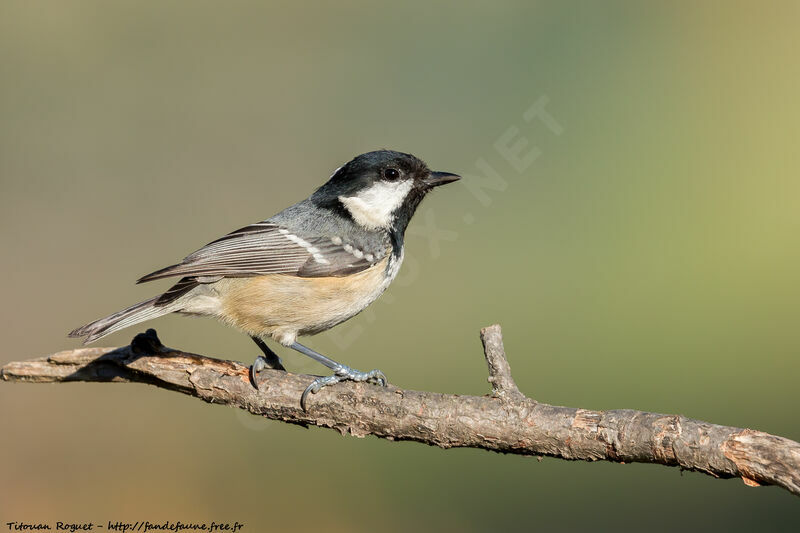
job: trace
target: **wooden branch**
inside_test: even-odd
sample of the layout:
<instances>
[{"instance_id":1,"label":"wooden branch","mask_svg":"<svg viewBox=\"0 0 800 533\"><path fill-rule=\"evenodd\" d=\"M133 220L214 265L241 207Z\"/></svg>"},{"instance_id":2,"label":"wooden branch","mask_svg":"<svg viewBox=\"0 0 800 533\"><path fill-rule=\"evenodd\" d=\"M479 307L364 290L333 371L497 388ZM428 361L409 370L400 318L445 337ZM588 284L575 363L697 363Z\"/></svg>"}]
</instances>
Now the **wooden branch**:
<instances>
[{"instance_id":1,"label":"wooden branch","mask_svg":"<svg viewBox=\"0 0 800 533\"><path fill-rule=\"evenodd\" d=\"M302 411L299 400L311 377L274 370L264 370L260 391L249 384L248 367L233 361L215 359L164 347L152 329L135 337L130 346L119 348L87 348L64 351L41 359L9 363L0 372L4 381L45 382L89 381L141 382L195 396L209 402L232 405L273 420L331 428L360 437L371 435L392 440L411 440L443 448L468 447L532 456L549 456L572 460L656 463L701 472L720 478L741 477L748 486L778 485L800 496L800 443L758 431L712 424L679 416L627 410L596 411L547 405L525 397L514 384L504 352L500 326L491 326L480 331L493 389L493 396L464 396L406 390L390 385L384 388L368 384L347 382L328 387L309 398L309 412Z\"/></svg>"}]
</instances>

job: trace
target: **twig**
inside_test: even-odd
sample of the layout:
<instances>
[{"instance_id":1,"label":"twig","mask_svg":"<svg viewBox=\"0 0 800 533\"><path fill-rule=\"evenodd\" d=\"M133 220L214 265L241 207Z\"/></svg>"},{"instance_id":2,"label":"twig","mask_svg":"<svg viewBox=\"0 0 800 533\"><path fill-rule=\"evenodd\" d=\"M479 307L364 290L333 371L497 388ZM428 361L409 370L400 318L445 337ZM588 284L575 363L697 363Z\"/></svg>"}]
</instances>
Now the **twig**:
<instances>
[{"instance_id":1,"label":"twig","mask_svg":"<svg viewBox=\"0 0 800 533\"><path fill-rule=\"evenodd\" d=\"M500 326L498 324L481 329L480 336L484 349L484 354L487 362L489 373L488 382L492 384L493 396L516 401L522 401L526 397L520 392L511 374L510 366L506 358Z\"/></svg>"},{"instance_id":2,"label":"twig","mask_svg":"<svg viewBox=\"0 0 800 533\"><path fill-rule=\"evenodd\" d=\"M503 347L500 326L490 326L481 332L493 390L493 396L459 396L348 382L325 388L310 398L309 412L303 412L298 401L310 377L274 370L263 370L261 389L256 391L249 382L247 367L237 362L214 359L164 347L152 329L135 337L130 346L119 348L86 348L60 352L45 358L7 364L0 372L4 381L47 382L86 381L142 382L194 396L209 402L232 405L273 420L331 428L360 437L371 435L392 440L411 440L443 448L468 447L532 456L549 456L572 460L656 463L701 472L720 478L740 477L749 485L778 485L800 496L800 443L758 431L711 424L677 415L667 415L631 410L596 411L547 405L524 397L513 381Z\"/></svg>"}]
</instances>

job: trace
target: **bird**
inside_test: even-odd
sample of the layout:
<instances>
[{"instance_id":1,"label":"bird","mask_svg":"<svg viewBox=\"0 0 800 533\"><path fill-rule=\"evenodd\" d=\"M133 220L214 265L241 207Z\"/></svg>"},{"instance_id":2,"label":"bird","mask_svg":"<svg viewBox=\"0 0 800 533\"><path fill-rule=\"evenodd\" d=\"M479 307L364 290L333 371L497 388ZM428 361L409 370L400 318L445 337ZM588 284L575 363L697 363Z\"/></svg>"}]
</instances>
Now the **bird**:
<instances>
[{"instance_id":1,"label":"bird","mask_svg":"<svg viewBox=\"0 0 800 533\"><path fill-rule=\"evenodd\" d=\"M280 358L267 344L268 340L297 351L329 368L334 374L315 378L303 392L299 403L306 411L308 395L341 381L355 381L387 386L386 376L378 369L362 373L299 343L298 337L319 334L357 315L378 298L396 277L404 258L404 235L409 223L424 197L435 188L461 179L456 173L431 171L426 163L413 155L391 150L378 150L358 155L338 169L312 195L267 219L236 230L213 241L176 263L141 277L137 284L171 277L180 279L165 292L71 331L68 336L83 338L86 345L121 329L171 313L215 318L249 335L262 352L249 368L253 386L259 387L259 373L265 369L286 370Z\"/></svg>"}]
</instances>

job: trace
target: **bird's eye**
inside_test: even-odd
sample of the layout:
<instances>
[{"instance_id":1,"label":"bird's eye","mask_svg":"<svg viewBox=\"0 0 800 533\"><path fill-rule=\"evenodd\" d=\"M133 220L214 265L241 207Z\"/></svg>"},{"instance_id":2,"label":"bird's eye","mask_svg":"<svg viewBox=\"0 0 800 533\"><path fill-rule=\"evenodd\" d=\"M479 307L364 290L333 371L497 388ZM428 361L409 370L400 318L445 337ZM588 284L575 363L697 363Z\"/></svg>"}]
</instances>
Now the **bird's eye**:
<instances>
[{"instance_id":1,"label":"bird's eye","mask_svg":"<svg viewBox=\"0 0 800 533\"><path fill-rule=\"evenodd\" d=\"M400 174L398 170L394 168L388 168L384 170L383 174L385 179L390 180L395 180L399 178Z\"/></svg>"}]
</instances>

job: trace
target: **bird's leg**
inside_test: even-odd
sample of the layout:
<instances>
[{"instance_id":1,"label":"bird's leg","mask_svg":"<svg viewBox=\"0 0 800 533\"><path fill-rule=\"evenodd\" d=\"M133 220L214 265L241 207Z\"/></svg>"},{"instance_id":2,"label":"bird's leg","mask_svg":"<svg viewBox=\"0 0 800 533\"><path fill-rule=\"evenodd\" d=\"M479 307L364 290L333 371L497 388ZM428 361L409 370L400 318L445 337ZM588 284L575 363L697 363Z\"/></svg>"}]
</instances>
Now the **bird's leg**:
<instances>
[{"instance_id":1,"label":"bird's leg","mask_svg":"<svg viewBox=\"0 0 800 533\"><path fill-rule=\"evenodd\" d=\"M324 365L334 371L333 375L324 377L320 377L316 379L306 388L301 397L301 407L306 410L306 400L309 393L315 394L324 387L330 385L343 381L348 380L359 382L363 381L376 384L382 386L386 386L387 380L384 374L379 370L374 370L367 372L358 371L336 362L325 356L297 342L295 342L289 347L303 354Z\"/></svg>"},{"instance_id":2,"label":"bird's leg","mask_svg":"<svg viewBox=\"0 0 800 533\"><path fill-rule=\"evenodd\" d=\"M285 371L285 370L278 355L268 347L266 343L261 338L254 336L250 336L262 351L264 355L258 355L250 369L250 376L253 385L258 389L258 383L257 376L260 371L267 368Z\"/></svg>"}]
</instances>

